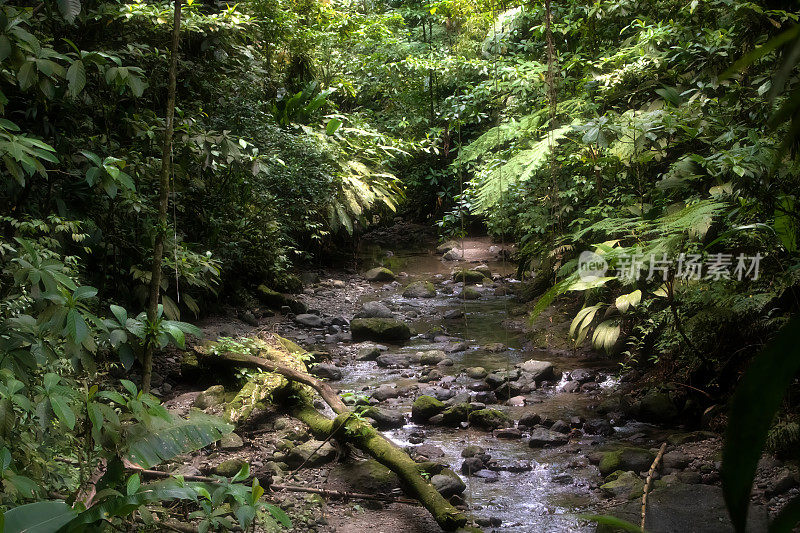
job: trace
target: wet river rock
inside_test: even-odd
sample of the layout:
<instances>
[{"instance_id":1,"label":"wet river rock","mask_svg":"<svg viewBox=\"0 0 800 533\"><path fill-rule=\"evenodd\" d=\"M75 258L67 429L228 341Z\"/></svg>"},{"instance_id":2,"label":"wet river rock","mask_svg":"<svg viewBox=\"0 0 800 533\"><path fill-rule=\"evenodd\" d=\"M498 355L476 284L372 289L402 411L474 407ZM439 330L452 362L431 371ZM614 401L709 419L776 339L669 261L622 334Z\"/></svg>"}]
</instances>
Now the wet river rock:
<instances>
[{"instance_id":1,"label":"wet river rock","mask_svg":"<svg viewBox=\"0 0 800 533\"><path fill-rule=\"evenodd\" d=\"M440 413L446 409L445 403L431 396L426 395L422 395L416 398L412 406L412 419L417 422L425 422L434 416Z\"/></svg>"},{"instance_id":2,"label":"wet river rock","mask_svg":"<svg viewBox=\"0 0 800 533\"><path fill-rule=\"evenodd\" d=\"M396 279L396 275L390 270L386 268L382 267L376 267L367 271L364 275L365 279L371 282L378 282L393 281Z\"/></svg>"},{"instance_id":3,"label":"wet river rock","mask_svg":"<svg viewBox=\"0 0 800 533\"><path fill-rule=\"evenodd\" d=\"M388 318L357 318L352 321L350 325L352 336L354 340L368 340L392 342L403 341L408 340L411 336L411 330L408 324L396 319Z\"/></svg>"},{"instance_id":4,"label":"wet river rock","mask_svg":"<svg viewBox=\"0 0 800 533\"><path fill-rule=\"evenodd\" d=\"M468 419L471 425L489 431L509 426L513 424L510 418L504 412L493 409L479 409L470 413Z\"/></svg>"},{"instance_id":5,"label":"wet river rock","mask_svg":"<svg viewBox=\"0 0 800 533\"><path fill-rule=\"evenodd\" d=\"M365 303L360 310L355 316L354 318L395 318L393 313L386 305L379 301L371 301Z\"/></svg>"},{"instance_id":6,"label":"wet river rock","mask_svg":"<svg viewBox=\"0 0 800 533\"><path fill-rule=\"evenodd\" d=\"M538 427L533 430L530 435L529 444L530 448L544 448L565 445L568 441L568 436L559 432L553 431L549 429Z\"/></svg>"},{"instance_id":7,"label":"wet river rock","mask_svg":"<svg viewBox=\"0 0 800 533\"><path fill-rule=\"evenodd\" d=\"M401 295L405 298L432 298L436 296L436 291L432 283L423 281L417 281L408 285Z\"/></svg>"},{"instance_id":8,"label":"wet river rock","mask_svg":"<svg viewBox=\"0 0 800 533\"><path fill-rule=\"evenodd\" d=\"M477 284L482 283L485 281L490 281L485 278L483 273L472 270L468 270L465 269L461 270L457 270L453 275L453 280L457 282L462 282L468 285L473 284Z\"/></svg>"}]
</instances>

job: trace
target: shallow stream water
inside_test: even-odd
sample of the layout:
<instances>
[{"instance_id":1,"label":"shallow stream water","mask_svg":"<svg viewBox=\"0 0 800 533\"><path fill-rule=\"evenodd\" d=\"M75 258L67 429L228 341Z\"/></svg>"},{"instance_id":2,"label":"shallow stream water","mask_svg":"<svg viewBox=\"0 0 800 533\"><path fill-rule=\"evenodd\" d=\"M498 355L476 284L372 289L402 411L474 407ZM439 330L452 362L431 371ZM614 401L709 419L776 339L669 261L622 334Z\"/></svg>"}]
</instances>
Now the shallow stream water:
<instances>
[{"instance_id":1,"label":"shallow stream water","mask_svg":"<svg viewBox=\"0 0 800 533\"><path fill-rule=\"evenodd\" d=\"M401 428L384 433L403 447L415 446L409 440L410 433L421 430L425 433L425 444L439 446L444 452L444 457L436 461L447 462L454 471L460 472L462 450L469 445L480 445L500 464L529 461L533 469L519 473L499 471L500 479L492 482L460 474L468 487L463 495L474 516L501 519L501 531L594 531L594 525L577 517L580 513L590 512L601 503L595 490L599 479L596 468L588 463L586 454L612 442L607 437L585 436L574 439L567 445L549 449L531 449L527 439L499 439L487 432L410 423ZM378 298L409 321L414 331L427 332L433 328L449 337L465 341L471 346L465 351L447 354L455 363L448 367L438 367L445 376L455 376L455 381L447 385L457 393L465 392L469 380L462 371L467 367L482 366L489 371L511 368L517 363L532 359L551 361L566 376L571 369L588 367L559 351L524 349L525 339L522 332L508 328L509 310L516 305L509 296L495 295L492 288L485 288L485 295L479 300L464 300L443 291L438 284L436 298L403 298L402 293L404 285L419 280L438 282L451 277L454 268L469 268L475 264L446 262L428 249L390 253L371 247L361 258L365 266L380 264L405 275L397 284L379 284ZM489 405L505 411L516 420L530 412L555 420L568 420L574 416L591 417L590 405L597 402L602 390L615 385L613 364L605 361L601 365L600 390L590 395L562 391L566 378L527 394L524 406ZM345 392L367 393L382 384L403 385L415 383L422 369L396 370L381 368L371 361L352 361L345 370L345 378L336 385ZM412 353L446 347L448 341L418 334L404 345L388 345L389 352ZM496 274L506 276L513 272L513 265L501 260L483 262ZM410 414L413 395L393 402L391 407ZM443 313L454 308L464 310L463 319L442 320ZM498 352L481 348L492 343L501 343L509 348ZM646 427L628 427L614 437L618 439L632 431L647 431Z\"/></svg>"}]
</instances>

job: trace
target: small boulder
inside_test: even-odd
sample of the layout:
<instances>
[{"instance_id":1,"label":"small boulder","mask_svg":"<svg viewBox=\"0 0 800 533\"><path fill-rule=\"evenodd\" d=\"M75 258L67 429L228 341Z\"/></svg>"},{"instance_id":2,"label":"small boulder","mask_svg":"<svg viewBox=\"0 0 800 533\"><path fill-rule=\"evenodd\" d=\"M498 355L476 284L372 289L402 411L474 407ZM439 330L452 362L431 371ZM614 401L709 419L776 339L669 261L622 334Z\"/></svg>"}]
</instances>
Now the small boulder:
<instances>
[{"instance_id":1,"label":"small boulder","mask_svg":"<svg viewBox=\"0 0 800 533\"><path fill-rule=\"evenodd\" d=\"M295 468L303 464L307 467L312 467L324 464L334 459L337 453L335 447L329 442L324 442L312 439L293 448L289 451L286 457L286 463Z\"/></svg>"},{"instance_id":2,"label":"small boulder","mask_svg":"<svg viewBox=\"0 0 800 533\"><path fill-rule=\"evenodd\" d=\"M459 244L455 241L450 240L445 242L441 244L436 247L436 252L441 255L442 255L453 249L458 248Z\"/></svg>"},{"instance_id":3,"label":"small boulder","mask_svg":"<svg viewBox=\"0 0 800 533\"><path fill-rule=\"evenodd\" d=\"M463 493L466 488L466 485L456 473L449 469L443 469L440 473L431 477L431 483L442 496L449 497Z\"/></svg>"},{"instance_id":4,"label":"small boulder","mask_svg":"<svg viewBox=\"0 0 800 533\"><path fill-rule=\"evenodd\" d=\"M519 427L533 427L539 424L542 419L540 415L535 413L525 414L518 422Z\"/></svg>"},{"instance_id":5,"label":"small boulder","mask_svg":"<svg viewBox=\"0 0 800 533\"><path fill-rule=\"evenodd\" d=\"M195 400L193 405L199 409L206 409L219 406L225 402L225 391L223 385L214 385L199 394Z\"/></svg>"},{"instance_id":6,"label":"small boulder","mask_svg":"<svg viewBox=\"0 0 800 533\"><path fill-rule=\"evenodd\" d=\"M446 261L456 261L462 258L462 251L457 248L452 248L443 254L443 259Z\"/></svg>"},{"instance_id":7,"label":"small boulder","mask_svg":"<svg viewBox=\"0 0 800 533\"><path fill-rule=\"evenodd\" d=\"M478 290L473 287L467 286L461 292L458 297L465 300L477 300L481 298L481 294Z\"/></svg>"},{"instance_id":8,"label":"small boulder","mask_svg":"<svg viewBox=\"0 0 800 533\"><path fill-rule=\"evenodd\" d=\"M225 435L219 440L219 445L222 449L231 450L240 448L244 445L243 440L240 436L233 432Z\"/></svg>"},{"instance_id":9,"label":"small boulder","mask_svg":"<svg viewBox=\"0 0 800 533\"><path fill-rule=\"evenodd\" d=\"M230 478L236 475L246 463L246 461L239 459L230 459L222 462L217 466L215 467L214 472L217 475Z\"/></svg>"},{"instance_id":10,"label":"small boulder","mask_svg":"<svg viewBox=\"0 0 800 533\"><path fill-rule=\"evenodd\" d=\"M307 312L307 306L301 302L271 289L264 284L257 286L256 293L256 297L264 304L272 309L279 310L287 306L290 311L297 314L301 314Z\"/></svg>"},{"instance_id":11,"label":"small boulder","mask_svg":"<svg viewBox=\"0 0 800 533\"><path fill-rule=\"evenodd\" d=\"M441 350L429 350L431 351L419 352L418 351L417 355L419 359L419 363L423 365L436 365L445 360L446 356L445 352Z\"/></svg>"},{"instance_id":12,"label":"small boulder","mask_svg":"<svg viewBox=\"0 0 800 533\"><path fill-rule=\"evenodd\" d=\"M310 374L332 381L337 381L342 379L343 375L342 370L332 364L324 363L319 363L312 366L310 370Z\"/></svg>"},{"instance_id":13,"label":"small boulder","mask_svg":"<svg viewBox=\"0 0 800 533\"><path fill-rule=\"evenodd\" d=\"M350 326L352 336L354 340L364 339L364 340L387 341L403 341L408 340L411 336L411 331L409 325L399 320L390 318L359 318L353 320Z\"/></svg>"},{"instance_id":14,"label":"small boulder","mask_svg":"<svg viewBox=\"0 0 800 533\"><path fill-rule=\"evenodd\" d=\"M482 283L486 280L485 276L480 272L473 270L461 269L463 270L457 270L453 275L453 280L457 282L462 282L466 284L466 285Z\"/></svg>"},{"instance_id":15,"label":"small boulder","mask_svg":"<svg viewBox=\"0 0 800 533\"><path fill-rule=\"evenodd\" d=\"M387 268L383 267L376 267L367 271L364 276L368 281L373 282L388 282L396 280L396 275L392 271Z\"/></svg>"},{"instance_id":16,"label":"small boulder","mask_svg":"<svg viewBox=\"0 0 800 533\"><path fill-rule=\"evenodd\" d=\"M356 355L356 359L363 361L370 361L374 360L381 355L383 351L380 346L376 345L366 345L358 348Z\"/></svg>"},{"instance_id":17,"label":"small boulder","mask_svg":"<svg viewBox=\"0 0 800 533\"><path fill-rule=\"evenodd\" d=\"M602 457L598 466L601 475L606 476L617 470L641 472L649 469L656 455L651 451L643 448L631 447L625 447L618 450L603 453Z\"/></svg>"},{"instance_id":18,"label":"small boulder","mask_svg":"<svg viewBox=\"0 0 800 533\"><path fill-rule=\"evenodd\" d=\"M482 367L470 367L465 370L466 374L469 378L478 380L483 379L489 374L486 369Z\"/></svg>"},{"instance_id":19,"label":"small boulder","mask_svg":"<svg viewBox=\"0 0 800 533\"><path fill-rule=\"evenodd\" d=\"M654 388L648 391L642 398L639 404L640 408L638 413L643 420L657 423L665 423L675 420L680 414L678 407L674 404L668 391Z\"/></svg>"},{"instance_id":20,"label":"small boulder","mask_svg":"<svg viewBox=\"0 0 800 533\"><path fill-rule=\"evenodd\" d=\"M552 380L554 376L554 368L552 362L535 360L532 359L516 365L523 372L529 375L532 381L539 382L547 380Z\"/></svg>"},{"instance_id":21,"label":"small boulder","mask_svg":"<svg viewBox=\"0 0 800 533\"><path fill-rule=\"evenodd\" d=\"M466 458L473 457L477 455L481 455L485 453L485 449L479 445L470 444L463 449L461 453L461 457Z\"/></svg>"},{"instance_id":22,"label":"small boulder","mask_svg":"<svg viewBox=\"0 0 800 533\"><path fill-rule=\"evenodd\" d=\"M470 424L482 429L489 431L500 428L512 425L512 421L504 412L494 409L480 409L470 413L468 417Z\"/></svg>"},{"instance_id":23,"label":"small boulder","mask_svg":"<svg viewBox=\"0 0 800 533\"><path fill-rule=\"evenodd\" d=\"M412 283L407 286L402 294L403 298L432 298L436 296L436 290L432 283L424 281L418 281Z\"/></svg>"},{"instance_id":24,"label":"small boulder","mask_svg":"<svg viewBox=\"0 0 800 533\"><path fill-rule=\"evenodd\" d=\"M459 319L463 317L464 316L464 312L460 309L450 309L444 313L443 318L449 320Z\"/></svg>"},{"instance_id":25,"label":"small boulder","mask_svg":"<svg viewBox=\"0 0 800 533\"><path fill-rule=\"evenodd\" d=\"M492 274L490 267L484 264L480 264L480 265L474 267L471 269L482 274L487 278L491 278Z\"/></svg>"},{"instance_id":26,"label":"small boulder","mask_svg":"<svg viewBox=\"0 0 800 533\"><path fill-rule=\"evenodd\" d=\"M535 428L530 435L529 446L532 448L542 448L560 446L565 444L569 441L567 435L544 428Z\"/></svg>"},{"instance_id":27,"label":"small boulder","mask_svg":"<svg viewBox=\"0 0 800 533\"><path fill-rule=\"evenodd\" d=\"M615 472L615 478L600 486L600 490L608 497L621 498L628 500L639 498L643 495L644 486L645 482L637 475L631 471Z\"/></svg>"},{"instance_id":28,"label":"small boulder","mask_svg":"<svg viewBox=\"0 0 800 533\"><path fill-rule=\"evenodd\" d=\"M381 384L376 390L372 392L371 397L378 401L378 402L382 402L392 398L395 398L399 396L399 390L392 385L388 384Z\"/></svg>"},{"instance_id":29,"label":"small boulder","mask_svg":"<svg viewBox=\"0 0 800 533\"><path fill-rule=\"evenodd\" d=\"M457 427L463 422L467 421L471 408L468 403L460 403L449 407L442 412L442 424L448 426Z\"/></svg>"},{"instance_id":30,"label":"small boulder","mask_svg":"<svg viewBox=\"0 0 800 533\"><path fill-rule=\"evenodd\" d=\"M390 429L402 427L405 423L405 419L401 412L383 409L376 407L370 407L363 411L363 416L370 418L375 421L375 426L379 429Z\"/></svg>"},{"instance_id":31,"label":"small boulder","mask_svg":"<svg viewBox=\"0 0 800 533\"><path fill-rule=\"evenodd\" d=\"M427 421L432 417L444 411L446 407L444 403L431 396L423 395L416 398L412 406L412 419L417 422L423 422Z\"/></svg>"},{"instance_id":32,"label":"small boulder","mask_svg":"<svg viewBox=\"0 0 800 533\"><path fill-rule=\"evenodd\" d=\"M299 324L308 327L321 327L325 324L323 320L320 316L313 314L309 314L299 314L294 317L294 321Z\"/></svg>"},{"instance_id":33,"label":"small boulder","mask_svg":"<svg viewBox=\"0 0 800 533\"><path fill-rule=\"evenodd\" d=\"M412 358L409 354L389 353L385 353L377 357L376 362L379 367L388 368L409 368L412 363Z\"/></svg>"},{"instance_id":34,"label":"small boulder","mask_svg":"<svg viewBox=\"0 0 800 533\"><path fill-rule=\"evenodd\" d=\"M362 308L356 313L355 318L394 318L394 314L392 312L386 305L379 301L371 301L363 304Z\"/></svg>"}]
</instances>

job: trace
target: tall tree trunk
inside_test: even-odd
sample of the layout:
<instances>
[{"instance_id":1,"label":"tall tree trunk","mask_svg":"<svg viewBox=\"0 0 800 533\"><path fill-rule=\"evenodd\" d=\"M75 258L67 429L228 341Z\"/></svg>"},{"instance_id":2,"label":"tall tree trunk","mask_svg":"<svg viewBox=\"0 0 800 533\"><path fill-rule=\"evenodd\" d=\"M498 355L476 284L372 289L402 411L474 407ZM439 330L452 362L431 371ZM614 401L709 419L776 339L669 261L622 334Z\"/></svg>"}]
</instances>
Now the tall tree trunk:
<instances>
[{"instance_id":1,"label":"tall tree trunk","mask_svg":"<svg viewBox=\"0 0 800 533\"><path fill-rule=\"evenodd\" d=\"M147 314L148 319L151 324L155 322L159 300L162 271L162 261L167 222L168 196L172 146L174 130L174 115L176 95L176 83L181 14L181 0L174 0L174 17L170 57L168 92L159 185L158 224L152 259L151 278ZM157 339L150 337L146 343L143 363L142 388L143 392L149 392L151 382L153 355Z\"/></svg>"}]
</instances>

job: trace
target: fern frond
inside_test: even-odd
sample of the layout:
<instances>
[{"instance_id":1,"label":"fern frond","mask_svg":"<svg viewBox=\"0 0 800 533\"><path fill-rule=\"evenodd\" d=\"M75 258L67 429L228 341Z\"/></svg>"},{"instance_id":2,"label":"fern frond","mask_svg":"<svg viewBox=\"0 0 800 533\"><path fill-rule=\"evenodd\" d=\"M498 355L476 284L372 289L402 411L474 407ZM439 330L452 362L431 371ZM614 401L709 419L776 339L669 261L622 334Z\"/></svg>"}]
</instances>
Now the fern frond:
<instances>
[{"instance_id":1,"label":"fern frond","mask_svg":"<svg viewBox=\"0 0 800 533\"><path fill-rule=\"evenodd\" d=\"M473 212L480 214L485 212L498 203L507 189L512 185L529 181L533 174L545 164L551 151L555 146L557 142L564 138L568 132L572 131L572 127L568 125L554 130L534 144L532 148L519 152L503 164L494 169L484 180L482 184L478 187Z\"/></svg>"}]
</instances>

